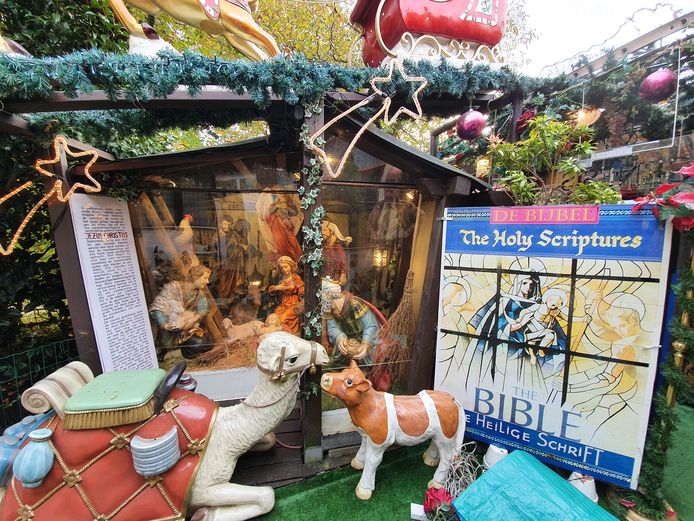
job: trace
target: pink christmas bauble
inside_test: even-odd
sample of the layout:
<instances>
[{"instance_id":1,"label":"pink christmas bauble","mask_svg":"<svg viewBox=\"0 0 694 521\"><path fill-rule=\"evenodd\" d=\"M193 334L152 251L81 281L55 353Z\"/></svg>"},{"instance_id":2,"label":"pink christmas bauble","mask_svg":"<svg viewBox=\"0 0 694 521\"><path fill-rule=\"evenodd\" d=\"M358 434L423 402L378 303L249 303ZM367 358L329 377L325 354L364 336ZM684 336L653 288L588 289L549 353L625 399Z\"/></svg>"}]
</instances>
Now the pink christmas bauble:
<instances>
[{"instance_id":1,"label":"pink christmas bauble","mask_svg":"<svg viewBox=\"0 0 694 521\"><path fill-rule=\"evenodd\" d=\"M456 124L456 132L459 138L465 140L475 139L480 136L486 124L486 117L480 112L473 110L471 110L461 115Z\"/></svg>"},{"instance_id":2,"label":"pink christmas bauble","mask_svg":"<svg viewBox=\"0 0 694 521\"><path fill-rule=\"evenodd\" d=\"M666 99L675 92L677 85L677 76L672 70L662 69L648 75L641 84L639 90L639 94L642 99L653 102L657 102Z\"/></svg>"}]
</instances>

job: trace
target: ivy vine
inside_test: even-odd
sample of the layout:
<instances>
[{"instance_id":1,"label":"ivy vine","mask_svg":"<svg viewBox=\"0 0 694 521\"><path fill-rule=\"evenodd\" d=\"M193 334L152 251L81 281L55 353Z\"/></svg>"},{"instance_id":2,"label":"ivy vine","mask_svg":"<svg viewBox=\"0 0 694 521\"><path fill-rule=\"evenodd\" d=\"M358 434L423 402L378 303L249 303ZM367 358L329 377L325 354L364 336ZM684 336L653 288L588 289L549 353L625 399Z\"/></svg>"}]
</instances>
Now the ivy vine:
<instances>
[{"instance_id":1,"label":"ivy vine","mask_svg":"<svg viewBox=\"0 0 694 521\"><path fill-rule=\"evenodd\" d=\"M313 276L320 276L322 267L325 261L323 250L322 222L326 215L325 208L318 203L321 188L323 160L311 151L311 157L307 166L304 166L301 172L306 185L299 186L298 191L302 208L307 209L313 207L309 223L302 226L303 242L302 246L303 252L302 261L309 270ZM305 311L304 332L305 336L309 337L320 336L322 332L323 306L321 289L316 293L317 303L315 309ZM300 139L306 150L310 150L308 146L311 131L308 125L304 124L301 130ZM315 104L304 108L316 115L321 113L319 106ZM326 143L321 136L315 141L318 146L322 146Z\"/></svg>"}]
</instances>

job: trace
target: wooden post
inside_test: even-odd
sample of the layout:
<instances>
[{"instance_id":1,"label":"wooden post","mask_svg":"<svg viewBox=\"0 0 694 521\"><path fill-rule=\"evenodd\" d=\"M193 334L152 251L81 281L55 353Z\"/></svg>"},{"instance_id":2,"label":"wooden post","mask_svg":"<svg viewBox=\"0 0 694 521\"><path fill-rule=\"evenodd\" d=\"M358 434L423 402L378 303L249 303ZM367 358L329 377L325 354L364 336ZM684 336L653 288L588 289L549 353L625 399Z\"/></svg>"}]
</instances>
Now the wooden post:
<instances>
[{"instance_id":1,"label":"wooden post","mask_svg":"<svg viewBox=\"0 0 694 521\"><path fill-rule=\"evenodd\" d=\"M408 394L414 394L424 389L431 389L433 384L437 324L438 320L438 305L443 221L446 205L446 196L438 197L430 239L426 271L423 286L419 315L417 321L415 340L413 346L408 385Z\"/></svg>"},{"instance_id":2,"label":"wooden post","mask_svg":"<svg viewBox=\"0 0 694 521\"><path fill-rule=\"evenodd\" d=\"M304 463L310 463L322 460L323 455L322 446L322 424L321 395L320 390L317 396L302 397L304 410L303 424L304 448ZM309 266L305 266L304 272L305 292L305 311L314 310L318 306L319 300L317 294L321 287L321 280L319 276L314 276ZM321 102L321 114L310 113L305 115L304 122L309 128L309 134L312 134L322 127L324 123L323 106ZM321 374L320 367L314 375L306 374L303 384L304 390L319 386ZM311 215L314 209L321 204L320 199L304 211L304 224L310 226ZM310 161L313 157L313 152L303 147L303 166L310 169ZM310 190L307 178L302 178L301 182L306 191ZM307 339L320 342L321 337L315 336Z\"/></svg>"},{"instance_id":3,"label":"wooden post","mask_svg":"<svg viewBox=\"0 0 694 521\"><path fill-rule=\"evenodd\" d=\"M143 249L141 240L142 236L142 231L136 209L137 207L136 203L130 202L128 205L133 231L134 241L137 254L140 261L140 272L143 284L145 295L148 302L152 302L156 295L156 285L153 278L152 273L153 268L149 262L146 253Z\"/></svg>"},{"instance_id":4,"label":"wooden post","mask_svg":"<svg viewBox=\"0 0 694 521\"><path fill-rule=\"evenodd\" d=\"M60 272L69 306L72 325L80 360L88 365L95 374L100 374L102 369L83 277L70 209L67 203L62 203L54 196L47 203L48 212L53 230L53 236L56 246L60 268ZM63 159L60 164L52 165L53 172L58 176L62 176L66 170L66 163ZM45 191L52 189L55 181L53 178L43 178Z\"/></svg>"},{"instance_id":5,"label":"wooden post","mask_svg":"<svg viewBox=\"0 0 694 521\"><path fill-rule=\"evenodd\" d=\"M175 221L165 201L160 193L156 193L153 197L156 207L158 211L161 216L162 223L166 226L171 227L176 227Z\"/></svg>"},{"instance_id":6,"label":"wooden post","mask_svg":"<svg viewBox=\"0 0 694 521\"><path fill-rule=\"evenodd\" d=\"M514 92L512 95L512 115L510 123L509 136L509 142L513 143L518 140L518 136L516 130L516 123L520 117L522 113L523 105L523 99L522 94L518 92Z\"/></svg>"}]
</instances>

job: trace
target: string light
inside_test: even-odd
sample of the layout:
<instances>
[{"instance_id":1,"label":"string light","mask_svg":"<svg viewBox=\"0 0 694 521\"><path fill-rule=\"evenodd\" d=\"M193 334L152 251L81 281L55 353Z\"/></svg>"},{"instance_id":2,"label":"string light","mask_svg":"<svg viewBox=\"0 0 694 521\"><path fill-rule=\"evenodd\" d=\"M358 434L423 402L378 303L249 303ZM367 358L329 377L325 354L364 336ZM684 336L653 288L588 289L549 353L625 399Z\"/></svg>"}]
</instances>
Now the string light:
<instances>
[{"instance_id":1,"label":"string light","mask_svg":"<svg viewBox=\"0 0 694 521\"><path fill-rule=\"evenodd\" d=\"M426 87L428 83L427 79L421 76L409 76L405 71L401 62L393 58L388 64L388 75L381 77L373 77L370 82L373 93L346 111L341 113L333 118L309 138L308 147L323 160L324 166L331 177L336 178L341 174L345 166L347 159L360 138L370 125L382 116L386 125L392 125L403 113L418 121L422 116L422 109L418 96ZM316 144L316 140L329 128L338 121L353 112L369 104L377 96L384 97L382 106L359 130L351 141L338 165L337 169L333 169L331 162L332 157L327 154L321 147ZM417 112L411 110L404 106L400 106L394 114L390 114L392 99L383 92L377 85L392 82L393 73L396 66L405 83L421 83L411 96Z\"/></svg>"},{"instance_id":2,"label":"string light","mask_svg":"<svg viewBox=\"0 0 694 521\"><path fill-rule=\"evenodd\" d=\"M91 193L101 192L101 184L90 175L89 169L99 159L97 150L79 151L71 151L66 140L63 136L58 136L54 139L53 146L54 157L47 159L38 159L35 163L34 167L40 174L50 178L56 178L55 174L43 168L44 165L57 164L61 162L62 158L61 150L67 155L75 158L91 156L84 168L84 175L94 184L74 183L67 192L63 194L63 181L57 178L53 185L28 212L12 236L6 248L0 245L0 255L7 256L13 252L23 231L42 205L48 201L55 195L60 202L66 203L78 189L82 189L86 192ZM0 198L0 205L15 196L34 185L33 181L28 181Z\"/></svg>"}]
</instances>

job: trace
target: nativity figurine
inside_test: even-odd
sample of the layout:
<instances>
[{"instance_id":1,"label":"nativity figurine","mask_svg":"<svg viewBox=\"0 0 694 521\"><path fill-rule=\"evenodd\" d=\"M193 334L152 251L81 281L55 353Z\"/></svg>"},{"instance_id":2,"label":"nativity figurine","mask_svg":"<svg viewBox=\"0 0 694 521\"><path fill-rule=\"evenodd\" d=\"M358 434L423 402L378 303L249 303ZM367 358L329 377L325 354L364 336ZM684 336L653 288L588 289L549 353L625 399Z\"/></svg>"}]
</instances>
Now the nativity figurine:
<instances>
[{"instance_id":1,"label":"nativity figurine","mask_svg":"<svg viewBox=\"0 0 694 521\"><path fill-rule=\"evenodd\" d=\"M303 222L303 213L298 195L294 194L262 192L258 197L256 207L260 231L268 249L273 256L273 260L283 256L290 257L294 262L298 262L302 254L302 249L296 237ZM280 189L279 186L272 189Z\"/></svg>"},{"instance_id":2,"label":"nativity figurine","mask_svg":"<svg viewBox=\"0 0 694 521\"><path fill-rule=\"evenodd\" d=\"M154 300L149 310L151 318L158 324L157 347L166 350L181 348L181 354L186 358L194 358L199 354L212 348L211 344L205 340L205 332L200 326L200 322L208 314L210 307L207 295L207 287L211 273L210 269L201 265L197 265L190 268L183 282L173 281L166 283Z\"/></svg>"},{"instance_id":3,"label":"nativity figurine","mask_svg":"<svg viewBox=\"0 0 694 521\"><path fill-rule=\"evenodd\" d=\"M268 291L272 294L280 294L280 301L273 311L284 330L297 335L300 333L300 321L297 306L299 306L303 300L304 294L304 283L302 278L298 274L298 264L288 256L281 256L277 262L277 269L280 275L280 283L268 286Z\"/></svg>"},{"instance_id":4,"label":"nativity figurine","mask_svg":"<svg viewBox=\"0 0 694 521\"><path fill-rule=\"evenodd\" d=\"M325 260L324 274L343 286L347 283L347 279L349 264L347 254L342 244L349 245L352 241L352 237L348 236L343 236L338 226L327 216L321 224L323 243L323 252Z\"/></svg>"},{"instance_id":5,"label":"nativity figurine","mask_svg":"<svg viewBox=\"0 0 694 521\"><path fill-rule=\"evenodd\" d=\"M375 306L351 293L343 290L340 285L327 278L322 281L322 295L325 308L324 316L326 320L328 338L330 343L334 347L332 356L334 364L341 364L351 360L356 360L366 365L372 364L376 358L378 342L378 334L381 327L386 324L386 319Z\"/></svg>"}]
</instances>

